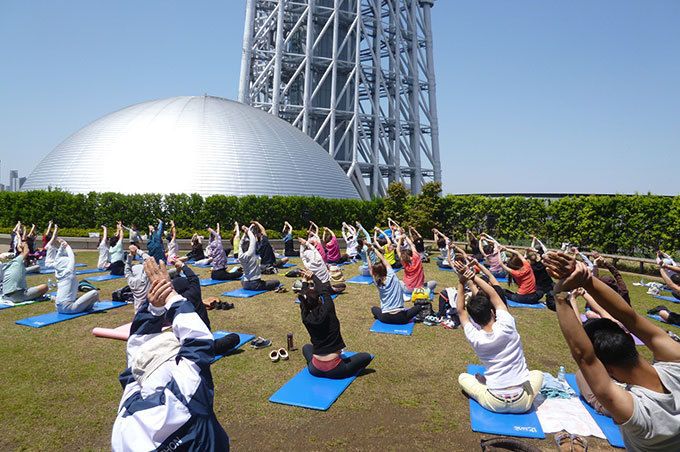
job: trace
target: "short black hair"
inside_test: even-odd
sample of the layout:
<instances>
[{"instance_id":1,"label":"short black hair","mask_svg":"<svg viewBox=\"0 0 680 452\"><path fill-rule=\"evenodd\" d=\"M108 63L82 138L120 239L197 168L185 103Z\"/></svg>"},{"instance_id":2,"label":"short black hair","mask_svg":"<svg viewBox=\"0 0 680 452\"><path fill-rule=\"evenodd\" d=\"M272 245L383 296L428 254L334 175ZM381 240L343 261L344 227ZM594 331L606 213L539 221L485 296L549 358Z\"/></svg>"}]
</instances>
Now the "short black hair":
<instances>
[{"instance_id":1,"label":"short black hair","mask_svg":"<svg viewBox=\"0 0 680 452\"><path fill-rule=\"evenodd\" d=\"M117 244L118 240L118 236L116 235L115 235L109 238L109 246L113 247L114 246Z\"/></svg>"},{"instance_id":2,"label":"short black hair","mask_svg":"<svg viewBox=\"0 0 680 452\"><path fill-rule=\"evenodd\" d=\"M676 284L680 285L680 274L676 273L673 273L670 277L671 281Z\"/></svg>"},{"instance_id":3,"label":"short black hair","mask_svg":"<svg viewBox=\"0 0 680 452\"><path fill-rule=\"evenodd\" d=\"M592 319L585 322L583 326L587 334L593 345L596 356L604 365L627 366L637 365L639 356L632 336L625 331L615 322L609 319L600 318L602 319Z\"/></svg>"},{"instance_id":4,"label":"short black hair","mask_svg":"<svg viewBox=\"0 0 680 452\"><path fill-rule=\"evenodd\" d=\"M380 246L383 246L387 244L387 240L383 237L379 237L377 241Z\"/></svg>"},{"instance_id":5,"label":"short black hair","mask_svg":"<svg viewBox=\"0 0 680 452\"><path fill-rule=\"evenodd\" d=\"M478 294L471 297L467 303L466 310L474 322L483 327L490 322L494 313L493 306L489 298L485 295Z\"/></svg>"}]
</instances>

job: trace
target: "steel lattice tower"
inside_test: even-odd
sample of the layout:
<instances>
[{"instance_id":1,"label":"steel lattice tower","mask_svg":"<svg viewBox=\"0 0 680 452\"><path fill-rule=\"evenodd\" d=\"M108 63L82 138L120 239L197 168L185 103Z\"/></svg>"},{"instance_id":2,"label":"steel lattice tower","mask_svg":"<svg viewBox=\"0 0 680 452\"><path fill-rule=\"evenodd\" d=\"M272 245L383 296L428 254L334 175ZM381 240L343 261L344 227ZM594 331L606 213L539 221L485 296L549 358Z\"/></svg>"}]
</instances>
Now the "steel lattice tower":
<instances>
[{"instance_id":1,"label":"steel lattice tower","mask_svg":"<svg viewBox=\"0 0 680 452\"><path fill-rule=\"evenodd\" d=\"M364 199L385 195L387 184L403 180L413 193L418 193L426 180L441 181L441 175L430 11L434 0L247 0L239 93L239 101L268 111L288 121L312 137L330 153L346 172Z\"/></svg>"}]
</instances>

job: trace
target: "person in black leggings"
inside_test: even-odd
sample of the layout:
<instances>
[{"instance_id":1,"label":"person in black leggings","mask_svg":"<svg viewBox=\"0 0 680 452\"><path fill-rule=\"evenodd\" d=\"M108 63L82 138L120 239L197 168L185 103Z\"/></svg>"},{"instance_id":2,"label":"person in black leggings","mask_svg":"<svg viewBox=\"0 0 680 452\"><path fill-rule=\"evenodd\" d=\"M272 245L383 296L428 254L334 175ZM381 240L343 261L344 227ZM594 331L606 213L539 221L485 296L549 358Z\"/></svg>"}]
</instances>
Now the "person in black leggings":
<instances>
[{"instance_id":1,"label":"person in black leggings","mask_svg":"<svg viewBox=\"0 0 680 452\"><path fill-rule=\"evenodd\" d=\"M345 345L340 330L340 324L336 314L333 300L331 296L330 285L322 283L319 278L310 271L306 270L301 272L307 282L303 282L302 292L298 296L300 303L302 321L308 332L312 343L303 345L302 352L307 362L309 371L313 376L334 379L342 379L355 375L371 361L371 356L367 353L357 353L349 357L342 358L341 353ZM313 281L313 286L309 285L309 280Z\"/></svg>"}]
</instances>

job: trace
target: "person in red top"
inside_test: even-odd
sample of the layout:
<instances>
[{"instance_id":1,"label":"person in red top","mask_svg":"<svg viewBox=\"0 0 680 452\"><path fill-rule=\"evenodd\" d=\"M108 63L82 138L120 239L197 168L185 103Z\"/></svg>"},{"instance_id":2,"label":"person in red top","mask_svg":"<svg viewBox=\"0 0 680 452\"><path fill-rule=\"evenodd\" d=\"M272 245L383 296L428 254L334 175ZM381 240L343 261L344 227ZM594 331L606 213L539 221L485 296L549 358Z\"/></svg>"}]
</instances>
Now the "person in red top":
<instances>
[{"instance_id":1,"label":"person in red top","mask_svg":"<svg viewBox=\"0 0 680 452\"><path fill-rule=\"evenodd\" d=\"M501 247L500 251L505 251L511 255L506 264L501 261L501 266L505 269L507 273L511 275L514 280L518 285L517 293L514 293L505 288L505 294L508 299L518 303L531 304L535 304L539 303L540 298L536 291L536 282L534 274L530 264L519 252L505 247Z\"/></svg>"},{"instance_id":2,"label":"person in red top","mask_svg":"<svg viewBox=\"0 0 680 452\"><path fill-rule=\"evenodd\" d=\"M425 277L421 259L412 240L406 235L403 230L399 238L396 250L404 269L404 277L401 283L402 289L405 294L410 294L415 289L423 287L433 291L437 284L436 281L429 281L425 284ZM404 250L402 246L405 239L409 247Z\"/></svg>"}]
</instances>

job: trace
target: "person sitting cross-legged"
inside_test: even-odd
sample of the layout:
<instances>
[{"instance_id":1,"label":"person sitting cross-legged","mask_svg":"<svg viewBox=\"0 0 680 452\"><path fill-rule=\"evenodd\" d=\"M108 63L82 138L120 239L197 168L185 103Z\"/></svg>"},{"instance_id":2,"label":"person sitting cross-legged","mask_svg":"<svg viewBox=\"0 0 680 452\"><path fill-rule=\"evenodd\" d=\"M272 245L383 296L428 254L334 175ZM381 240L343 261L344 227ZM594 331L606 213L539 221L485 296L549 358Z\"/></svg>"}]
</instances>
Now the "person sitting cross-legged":
<instances>
[{"instance_id":1,"label":"person sitting cross-legged","mask_svg":"<svg viewBox=\"0 0 680 452\"><path fill-rule=\"evenodd\" d=\"M48 288L47 284L42 284L28 288L26 280L26 272L25 261L29 253L29 248L27 242L23 241L17 245L18 255L8 262L4 264L0 264L2 271L0 271L0 278L2 278L2 285L0 293L0 298L5 298L17 303L28 301L35 300L41 297L47 292Z\"/></svg>"},{"instance_id":2,"label":"person sitting cross-legged","mask_svg":"<svg viewBox=\"0 0 680 452\"><path fill-rule=\"evenodd\" d=\"M501 265L505 270L517 282L518 286L517 294L505 288L506 298L518 303L531 304L535 304L539 303L540 299L539 295L536 291L536 279L530 263L518 252L512 249L501 247L500 251L506 251L511 254L506 264L501 261Z\"/></svg>"},{"instance_id":3,"label":"person sitting cross-legged","mask_svg":"<svg viewBox=\"0 0 680 452\"><path fill-rule=\"evenodd\" d=\"M371 361L371 356L367 353L357 353L352 356L343 359L341 355L342 350L345 346L340 329L340 324L336 314L330 286L324 283L310 270L302 270L302 274L306 281L313 280L313 287L307 282L303 283L302 290L298 297L300 304L302 321L310 336L311 344L303 345L302 352L308 364L309 373L317 377L340 379L355 375Z\"/></svg>"},{"instance_id":4,"label":"person sitting cross-legged","mask_svg":"<svg viewBox=\"0 0 680 452\"><path fill-rule=\"evenodd\" d=\"M370 273L379 292L381 305L380 307L375 306L370 309L374 318L388 324L406 324L421 311L421 305L416 305L408 310L404 310L404 305L403 292L401 287L401 283L397 277L391 265L382 253L381 248L368 245L368 253L372 252L378 257L378 262L370 266Z\"/></svg>"},{"instance_id":5,"label":"person sitting cross-legged","mask_svg":"<svg viewBox=\"0 0 680 452\"><path fill-rule=\"evenodd\" d=\"M517 330L515 321L495 289L458 260L454 264L459 276L458 293L456 298L458 314L467 339L486 368L485 376L463 373L459 375L458 381L464 392L488 410L501 413L524 413L531 409L534 399L541 389L543 378L542 372L528 370L520 337ZM469 280L475 283L483 293L475 295L465 304L465 285ZM476 323L471 323L470 318Z\"/></svg>"},{"instance_id":6,"label":"person sitting cross-legged","mask_svg":"<svg viewBox=\"0 0 680 452\"><path fill-rule=\"evenodd\" d=\"M64 314L74 314L90 310L95 303L99 300L99 294L97 290L91 290L78 297L78 288L79 282L75 272L75 256L71 248L67 242L60 240L60 244L54 264L55 276L57 283L57 292L55 300L56 307L58 312Z\"/></svg>"},{"instance_id":7,"label":"person sitting cross-legged","mask_svg":"<svg viewBox=\"0 0 680 452\"><path fill-rule=\"evenodd\" d=\"M664 331L639 314L615 291L599 279L594 277L586 264L576 261L572 254L550 252L544 259L547 269L557 281L555 288L555 298L559 325L573 357L595 397L609 413L619 427L627 450L642 451L680 451L680 344L671 339ZM569 301L569 292L582 286L609 314L645 343L653 355L654 363L650 363L639 355L631 335L615 322L606 318L590 320L584 328L574 314ZM626 384L625 388L617 385L614 380Z\"/></svg>"}]
</instances>

